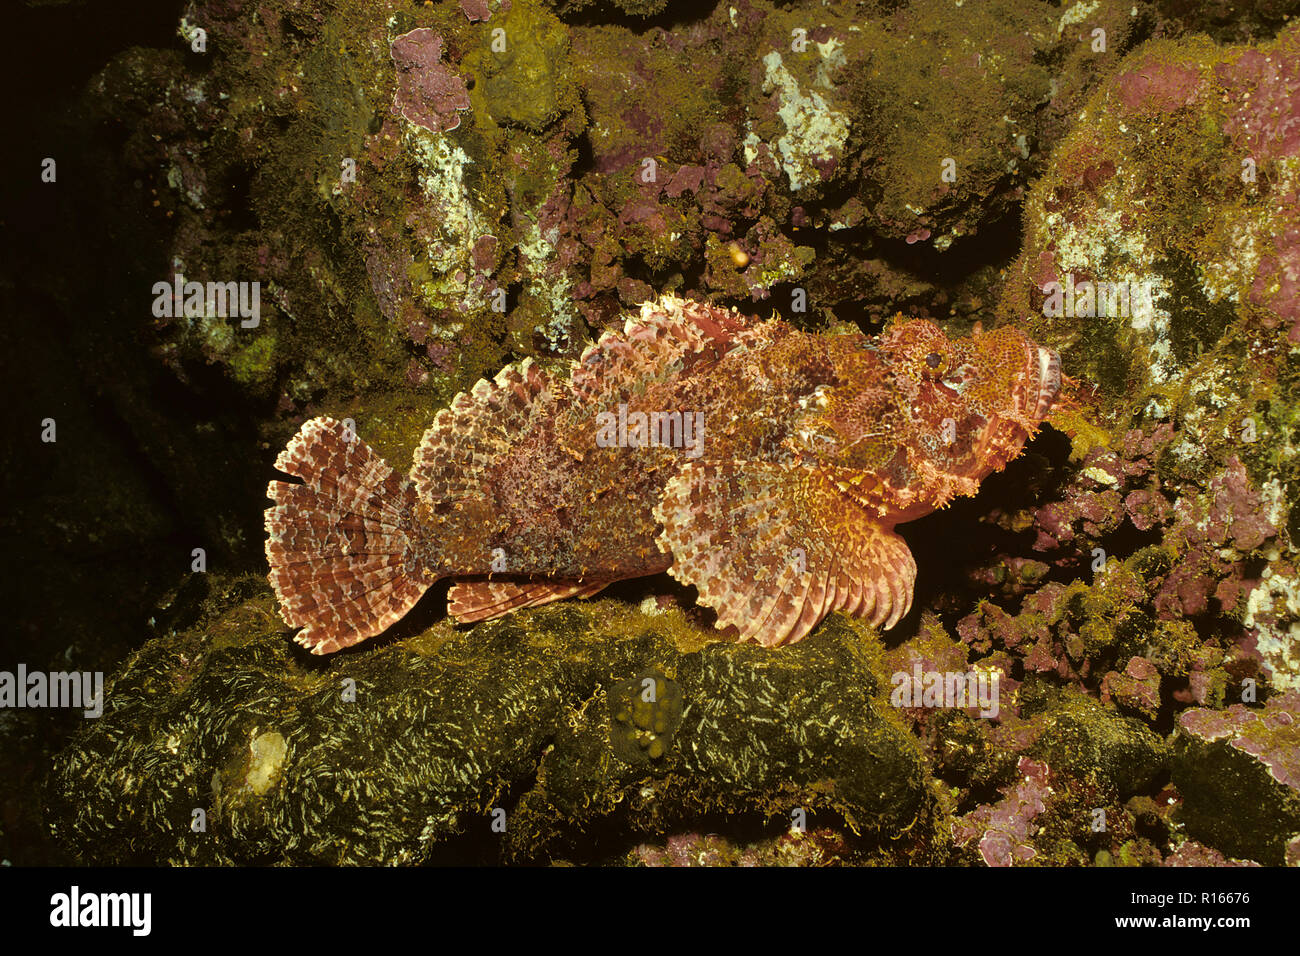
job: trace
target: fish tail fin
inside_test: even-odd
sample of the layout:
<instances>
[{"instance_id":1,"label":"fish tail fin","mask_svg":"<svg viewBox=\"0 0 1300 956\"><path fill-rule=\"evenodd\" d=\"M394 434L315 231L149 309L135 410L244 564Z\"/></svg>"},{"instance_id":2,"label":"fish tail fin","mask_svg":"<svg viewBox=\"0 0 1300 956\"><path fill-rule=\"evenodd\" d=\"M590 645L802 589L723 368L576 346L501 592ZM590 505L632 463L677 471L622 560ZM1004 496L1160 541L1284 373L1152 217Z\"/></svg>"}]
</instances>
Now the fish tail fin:
<instances>
[{"instance_id":1,"label":"fish tail fin","mask_svg":"<svg viewBox=\"0 0 1300 956\"><path fill-rule=\"evenodd\" d=\"M326 417L307 421L275 461L277 469L303 482L270 481L267 495L275 504L265 512L266 553L270 567L269 578L286 625L303 628L294 639L315 654L327 654L381 633L406 614L435 579L419 556L429 543L416 516L416 497L411 482L399 476L347 425Z\"/></svg>"}]
</instances>

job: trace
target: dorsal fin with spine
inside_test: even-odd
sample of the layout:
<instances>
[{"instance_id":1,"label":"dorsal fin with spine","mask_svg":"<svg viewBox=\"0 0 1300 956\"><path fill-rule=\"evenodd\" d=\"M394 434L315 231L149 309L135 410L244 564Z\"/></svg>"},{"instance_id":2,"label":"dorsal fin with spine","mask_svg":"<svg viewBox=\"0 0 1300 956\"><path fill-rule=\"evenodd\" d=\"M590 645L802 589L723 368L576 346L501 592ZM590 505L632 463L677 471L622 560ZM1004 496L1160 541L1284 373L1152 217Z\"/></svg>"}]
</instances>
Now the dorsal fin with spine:
<instances>
[{"instance_id":1,"label":"dorsal fin with spine","mask_svg":"<svg viewBox=\"0 0 1300 956\"><path fill-rule=\"evenodd\" d=\"M627 319L622 332L607 331L573 363L569 386L575 400L579 405L615 395L626 394L648 382L663 381L679 375L700 361L715 361L734 348L757 338L755 320L734 311L666 294L658 300L643 304L639 315Z\"/></svg>"},{"instance_id":2,"label":"dorsal fin with spine","mask_svg":"<svg viewBox=\"0 0 1300 956\"><path fill-rule=\"evenodd\" d=\"M534 416L553 413L550 377L528 357L518 364L506 366L490 381L481 378L469 392L459 393L447 408L438 412L414 453L410 476L419 499L429 505L482 496L486 469L506 455L518 437L527 430Z\"/></svg>"}]
</instances>

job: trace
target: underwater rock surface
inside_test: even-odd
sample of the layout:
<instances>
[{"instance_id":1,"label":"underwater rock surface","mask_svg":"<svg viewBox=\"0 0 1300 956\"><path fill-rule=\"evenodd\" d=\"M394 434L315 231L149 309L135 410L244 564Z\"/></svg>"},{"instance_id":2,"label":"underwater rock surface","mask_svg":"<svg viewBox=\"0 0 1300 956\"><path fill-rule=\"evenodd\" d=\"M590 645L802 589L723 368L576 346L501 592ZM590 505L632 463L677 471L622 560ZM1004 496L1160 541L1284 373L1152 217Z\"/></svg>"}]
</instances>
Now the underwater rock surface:
<instances>
[{"instance_id":1,"label":"underwater rock surface","mask_svg":"<svg viewBox=\"0 0 1300 956\"><path fill-rule=\"evenodd\" d=\"M38 739L32 713L1 713L0 853L46 829L69 858L91 863L604 862L647 864L1273 865L1298 861L1294 723L1300 719L1300 231L1300 27L1287 0L1239 9L1181 2L879 2L844 11L817 3L736 0L699 10L670 0L466 0L433 4L198 1L185 16L209 32L202 56L173 36L118 52L90 79L70 123L103 173L92 177L117 247L147 250L100 273L90 238L73 239L23 320L50 338L13 377L30 420L61 403L59 453L5 470L7 480L42 491L2 520L12 540L52 542L51 553L13 557L18 626L29 661L92 667L134 651L108 683L105 715ZM873 327L896 311L935 318L953 333L1011 323L1060 351L1074 396L1018 461L974 498L904 530L920 566L915 609L889 636L834 615L802 644L776 652L721 643L679 611L613 601L565 604L460 631L440 623L322 663L297 652L276 614L258 547L269 462L306 417L349 416L382 456L401 467L435 412L454 394L513 359L566 360L643 299L667 290L782 316L803 328ZM175 276L261 281L260 324L211 313L149 315L149 287ZM999 709L893 703L898 675L998 675ZM43 313L83 315L88 300L65 263L75 261L115 332L65 336ZM213 570L184 575L199 545ZM86 585L73 588L56 561L77 565Z\"/></svg>"},{"instance_id":2,"label":"underwater rock surface","mask_svg":"<svg viewBox=\"0 0 1300 956\"><path fill-rule=\"evenodd\" d=\"M1127 58L1093 96L1026 201L1026 241L999 308L1021 318L1062 351L1065 370L1090 384L1091 421L1109 434L1070 428L1081 468L1060 497L1035 513L1036 550L1051 556L1066 547L1110 567L1105 538L1123 534L1156 550L1142 550L1151 613L1160 628L1191 620L1200 634L1222 630L1238 683L1256 669L1280 692L1300 686L1296 493L1300 486L1295 437L1300 420L1300 303L1294 300L1300 193L1300 27L1294 25L1260 47L1218 47L1201 38L1150 43ZM1125 706L1154 709L1151 667L1117 661L1110 686ZM1204 664L1190 663L1188 695L1200 704L1214 699L1217 682ZM1150 661L1157 672L1171 674L1168 658Z\"/></svg>"},{"instance_id":3,"label":"underwater rock surface","mask_svg":"<svg viewBox=\"0 0 1300 956\"><path fill-rule=\"evenodd\" d=\"M1251 858L1272 865L1300 865L1300 692L1272 699L1259 711L1238 704L1221 711L1192 709L1182 713L1174 743L1173 779L1185 795L1179 815L1194 836L1235 856Z\"/></svg>"},{"instance_id":4,"label":"underwater rock surface","mask_svg":"<svg viewBox=\"0 0 1300 956\"><path fill-rule=\"evenodd\" d=\"M865 308L882 317L905 305L946 308L948 296L927 276L890 260L893 242L939 250L1011 216L1083 99L1117 58L1151 32L1160 19L1147 5L1100 0L1063 12L1053 3L1004 0L958 8L946 0L855 9L747 2L697 11L679 28L629 29L618 14L654 15L666 4L439 3L413 9L398 1L359 9L322 2L296 2L274 17L252 2L197 3L186 23L205 26L212 42L192 65L176 53L138 49L120 55L99 74L87 97L91 115L126 128L125 168L145 184L169 220L168 267L191 278L256 274L265 284L264 322L254 334L212 314L165 317L152 332L154 353L187 382L198 364L216 368L243 394L299 408L327 396L336 401L375 388L444 400L514 353L572 356L624 308L666 291L757 301L803 288L818 314Z\"/></svg>"},{"instance_id":5,"label":"underwater rock surface","mask_svg":"<svg viewBox=\"0 0 1300 956\"><path fill-rule=\"evenodd\" d=\"M229 609L207 626L145 645L111 681L105 714L58 759L49 783L50 818L56 835L84 859L104 863L417 863L439 858L440 845L458 837L490 858L522 862L593 853L581 834L615 824L650 835L712 815L749 818L757 826L830 814L853 830L880 838L913 829L926 834L936 813L917 743L880 693L870 629L836 618L803 648L784 655L716 642L684 652L675 644L701 636L675 612L649 617L609 601L556 606L484 624L462 634L443 624L415 638L319 664L285 643L268 596Z\"/></svg>"}]
</instances>

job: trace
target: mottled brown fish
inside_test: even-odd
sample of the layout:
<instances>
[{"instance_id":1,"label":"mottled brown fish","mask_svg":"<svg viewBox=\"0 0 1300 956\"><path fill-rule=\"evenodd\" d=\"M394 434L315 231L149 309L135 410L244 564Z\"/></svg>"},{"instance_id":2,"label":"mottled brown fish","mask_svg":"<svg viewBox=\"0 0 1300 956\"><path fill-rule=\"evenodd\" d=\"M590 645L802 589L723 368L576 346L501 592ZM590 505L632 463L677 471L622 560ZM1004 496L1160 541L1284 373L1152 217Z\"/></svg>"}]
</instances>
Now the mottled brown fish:
<instances>
[{"instance_id":1,"label":"mottled brown fish","mask_svg":"<svg viewBox=\"0 0 1300 956\"><path fill-rule=\"evenodd\" d=\"M617 580L668 571L717 611L717 625L769 646L800 640L832 609L856 614L889 628L910 609L917 566L895 527L978 490L980 480L1018 455L1057 399L1061 381L1058 356L1009 326L954 342L930 321L895 319L880 336L802 332L778 319L759 321L731 311L669 296L644 306L620 334L606 333L575 362L567 380L554 379L529 360L506 368L439 411L415 453L409 477L402 479L344 425L324 417L307 422L278 458L275 466L303 483L271 482L266 520L269 575L287 625L303 628L295 640L315 653L326 654L378 634L401 618L435 580L453 578L448 611L465 623L568 597L590 597Z\"/></svg>"}]
</instances>

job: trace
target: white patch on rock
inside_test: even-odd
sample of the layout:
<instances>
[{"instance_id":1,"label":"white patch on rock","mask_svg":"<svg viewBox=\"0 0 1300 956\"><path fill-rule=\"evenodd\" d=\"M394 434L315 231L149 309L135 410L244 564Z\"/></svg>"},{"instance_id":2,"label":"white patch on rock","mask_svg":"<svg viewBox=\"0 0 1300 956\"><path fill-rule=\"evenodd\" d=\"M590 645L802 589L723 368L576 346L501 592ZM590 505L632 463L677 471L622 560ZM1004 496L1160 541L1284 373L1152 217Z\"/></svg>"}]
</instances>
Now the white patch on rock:
<instances>
[{"instance_id":1,"label":"white patch on rock","mask_svg":"<svg viewBox=\"0 0 1300 956\"><path fill-rule=\"evenodd\" d=\"M470 198L464 179L464 169L475 161L443 135L413 128L409 139L413 154L419 167L417 178L422 191L431 201L439 215L438 228L445 242L430 242L427 252L428 264L434 273L449 273L469 266L474 242L480 236L492 231Z\"/></svg>"},{"instance_id":2,"label":"white patch on rock","mask_svg":"<svg viewBox=\"0 0 1300 956\"><path fill-rule=\"evenodd\" d=\"M1263 507L1262 512L1266 520L1276 528L1281 528L1286 525L1289 512L1289 504L1285 487L1279 479L1275 477L1266 480L1261 484L1260 495Z\"/></svg>"},{"instance_id":3,"label":"white patch on rock","mask_svg":"<svg viewBox=\"0 0 1300 956\"><path fill-rule=\"evenodd\" d=\"M1092 2L1084 2L1080 1L1068 8L1058 21L1057 36L1060 37L1069 26L1085 22L1101 5L1100 0L1092 0Z\"/></svg>"},{"instance_id":4,"label":"white patch on rock","mask_svg":"<svg viewBox=\"0 0 1300 956\"><path fill-rule=\"evenodd\" d=\"M1258 271L1260 256L1256 234L1248 222L1240 221L1234 225L1228 247L1231 251L1231 255L1205 257L1197 266L1199 283L1207 298L1212 303L1226 299L1232 302L1240 301L1239 289L1250 285Z\"/></svg>"},{"instance_id":5,"label":"white patch on rock","mask_svg":"<svg viewBox=\"0 0 1300 956\"><path fill-rule=\"evenodd\" d=\"M765 69L763 93L777 93L778 115L787 130L774 145L793 192L821 180L821 174L813 162L839 159L848 137L850 124L846 115L832 108L821 94L815 91L803 92L797 80L785 67L779 51L772 51L763 58ZM815 45L821 57L815 82L830 88L829 71L845 62L840 43L834 39ZM745 139L745 155L748 163L756 154L757 136L751 132Z\"/></svg>"},{"instance_id":6,"label":"white patch on rock","mask_svg":"<svg viewBox=\"0 0 1300 956\"><path fill-rule=\"evenodd\" d=\"M1100 484L1108 486L1113 486L1119 484L1118 479L1107 470L1097 466L1091 466L1082 471L1085 476Z\"/></svg>"},{"instance_id":7,"label":"white patch on rock","mask_svg":"<svg viewBox=\"0 0 1300 956\"><path fill-rule=\"evenodd\" d=\"M1044 214L1043 221L1048 233L1055 238L1057 268L1062 273L1096 273L1096 263L1117 263L1099 280L1125 284L1131 290L1129 323L1134 330L1143 333L1147 345L1151 380L1155 383L1165 383L1176 377L1178 373L1169 336L1172 315L1155 304L1170 291L1170 281L1155 271L1155 257L1148 248L1147 238L1141 230L1122 222L1124 208L1136 204L1118 192L1112 182L1098 195L1098 202L1085 223L1068 222L1058 213Z\"/></svg>"},{"instance_id":8,"label":"white patch on rock","mask_svg":"<svg viewBox=\"0 0 1300 956\"><path fill-rule=\"evenodd\" d=\"M834 85L830 78L831 72L839 68L847 65L847 59L843 52L843 43L833 36L824 43L814 43L821 59L816 68L815 83L826 89L833 89Z\"/></svg>"},{"instance_id":9,"label":"white patch on rock","mask_svg":"<svg viewBox=\"0 0 1300 956\"><path fill-rule=\"evenodd\" d=\"M259 796L264 795L271 787L278 777L287 753L287 743L281 733L269 731L256 736L250 743L251 759L245 781L249 788Z\"/></svg>"},{"instance_id":10,"label":"white patch on rock","mask_svg":"<svg viewBox=\"0 0 1300 956\"><path fill-rule=\"evenodd\" d=\"M408 145L418 167L417 182L438 217L433 237L425 245L425 260L433 277L425 288L415 290L426 299L442 299L459 303L467 312L472 307L464 299L469 292L468 277L472 272L472 251L478 238L493 231L470 197L464 178L465 168L474 163L467 153L443 135L408 124ZM455 322L436 327L433 332L444 337L459 332L463 323Z\"/></svg>"},{"instance_id":11,"label":"white patch on rock","mask_svg":"<svg viewBox=\"0 0 1300 956\"><path fill-rule=\"evenodd\" d=\"M547 266L555 257L559 230L551 230L549 235L544 235L538 223L532 223L527 236L518 244L523 266L529 277L527 288L531 295L543 304L543 310L551 319L537 329L554 349L562 346L566 337L571 332L575 318L571 281L566 274L550 275Z\"/></svg>"},{"instance_id":12,"label":"white patch on rock","mask_svg":"<svg viewBox=\"0 0 1300 956\"><path fill-rule=\"evenodd\" d=\"M1273 686L1280 691L1300 690L1300 582L1293 573L1277 573L1272 565L1263 572L1260 583L1247 598L1244 625L1257 631L1257 646Z\"/></svg>"}]
</instances>

